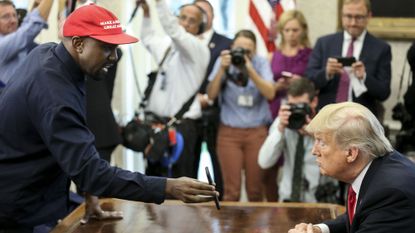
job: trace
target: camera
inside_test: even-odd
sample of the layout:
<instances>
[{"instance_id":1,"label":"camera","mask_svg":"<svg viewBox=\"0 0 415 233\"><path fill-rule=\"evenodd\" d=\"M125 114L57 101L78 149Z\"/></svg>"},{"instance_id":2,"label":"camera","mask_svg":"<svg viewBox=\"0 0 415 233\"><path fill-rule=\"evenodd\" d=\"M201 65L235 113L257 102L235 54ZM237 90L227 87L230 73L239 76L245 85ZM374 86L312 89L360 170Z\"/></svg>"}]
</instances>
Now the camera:
<instances>
[{"instance_id":1,"label":"camera","mask_svg":"<svg viewBox=\"0 0 415 233\"><path fill-rule=\"evenodd\" d=\"M289 118L288 128L296 130L301 128L306 122L306 115L310 115L311 113L311 109L309 105L305 103L299 103L297 104L288 104L290 107L291 114Z\"/></svg>"},{"instance_id":2,"label":"camera","mask_svg":"<svg viewBox=\"0 0 415 233\"><path fill-rule=\"evenodd\" d=\"M403 103L399 102L393 107L392 112L392 118L401 122L402 126L400 131L398 132L396 136L395 149L403 153L406 153L410 151L415 151L415 146L413 146L413 139L415 135L415 122L413 118L406 108Z\"/></svg>"},{"instance_id":3,"label":"camera","mask_svg":"<svg viewBox=\"0 0 415 233\"><path fill-rule=\"evenodd\" d=\"M412 117L408 112L403 103L399 102L393 107L392 112L392 118L401 122L402 123L402 127L403 129L411 127L412 119Z\"/></svg>"},{"instance_id":4,"label":"camera","mask_svg":"<svg viewBox=\"0 0 415 233\"><path fill-rule=\"evenodd\" d=\"M236 48L235 48L230 51L231 57L231 63L234 65L239 67L245 65L245 49L241 48L242 47L238 47Z\"/></svg>"}]
</instances>

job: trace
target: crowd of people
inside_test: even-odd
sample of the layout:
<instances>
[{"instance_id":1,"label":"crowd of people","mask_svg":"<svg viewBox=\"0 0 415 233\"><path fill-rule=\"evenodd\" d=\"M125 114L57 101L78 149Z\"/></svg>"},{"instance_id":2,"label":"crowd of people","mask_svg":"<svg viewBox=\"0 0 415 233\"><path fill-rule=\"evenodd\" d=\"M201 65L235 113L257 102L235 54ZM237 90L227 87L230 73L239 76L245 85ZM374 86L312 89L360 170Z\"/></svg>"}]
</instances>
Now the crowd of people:
<instances>
[{"instance_id":1,"label":"crowd of people","mask_svg":"<svg viewBox=\"0 0 415 233\"><path fill-rule=\"evenodd\" d=\"M189 202L211 201L217 196L224 201L240 201L243 180L249 201L314 202L348 203L346 213L335 220L316 225L301 223L289 232L375 232L410 232L414 217L415 192L411 188L415 183L415 165L392 147L384 132L382 103L391 94L391 46L366 30L372 14L370 0L343 0L341 8L342 31L318 38L314 46L310 43L306 18L300 10L288 10L281 15L277 27L281 39L275 51L267 58L256 54L257 39L253 31L243 28L231 38L216 33L212 27L214 11L208 0L198 0L180 7L177 16L171 13L165 0L156 0L154 5L142 0L136 1L144 13L139 38L159 66L146 93L147 98L143 106L144 123L150 115L149 142L143 154L158 153L157 159L148 159L146 175L110 166L112 152L122 139L110 107L117 65L122 53L118 45L138 42L137 38L123 32L117 17L105 8L88 3L62 18L60 43L35 44L34 39L46 25L53 0L38 0L19 26L16 10L11 0L1 0L0 8L0 171L0 232L41 232L45 225L52 227L67 214L70 179L76 184L80 193L86 197L87 207L84 223L92 216L99 218L123 218L121 213L101 211L97 201L98 196L113 197L146 202L162 203L167 197ZM200 155L206 145L213 163L214 186L197 180ZM153 26L159 21L164 32L160 34ZM162 159L173 155L177 157L167 163ZM349 204L352 193L358 202ZM407 59L413 61L413 47ZM391 224L378 223L379 218ZM182 147L177 146L180 140L184 142ZM157 18L150 12L157 12Z\"/></svg>"}]
</instances>

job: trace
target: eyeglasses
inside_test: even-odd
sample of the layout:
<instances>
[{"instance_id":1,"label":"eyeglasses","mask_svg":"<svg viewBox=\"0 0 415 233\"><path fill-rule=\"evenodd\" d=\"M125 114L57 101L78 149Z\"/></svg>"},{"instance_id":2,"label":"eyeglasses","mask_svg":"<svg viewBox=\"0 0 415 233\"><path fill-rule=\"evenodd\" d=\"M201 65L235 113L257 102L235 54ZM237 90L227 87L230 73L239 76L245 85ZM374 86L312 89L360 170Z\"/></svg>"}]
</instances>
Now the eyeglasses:
<instances>
[{"instance_id":1,"label":"eyeglasses","mask_svg":"<svg viewBox=\"0 0 415 233\"><path fill-rule=\"evenodd\" d=\"M343 14L342 17L348 21L352 21L354 20L359 23L363 22L367 17L367 15L355 15L347 14Z\"/></svg>"}]
</instances>

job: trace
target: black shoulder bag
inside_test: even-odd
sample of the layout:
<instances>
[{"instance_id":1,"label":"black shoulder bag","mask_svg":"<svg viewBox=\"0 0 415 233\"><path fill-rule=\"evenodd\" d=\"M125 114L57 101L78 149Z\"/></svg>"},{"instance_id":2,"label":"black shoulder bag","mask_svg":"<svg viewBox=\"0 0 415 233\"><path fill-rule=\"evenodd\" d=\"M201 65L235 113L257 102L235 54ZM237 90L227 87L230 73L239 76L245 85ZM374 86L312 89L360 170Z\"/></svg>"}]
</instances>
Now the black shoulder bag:
<instances>
[{"instance_id":1,"label":"black shoulder bag","mask_svg":"<svg viewBox=\"0 0 415 233\"><path fill-rule=\"evenodd\" d=\"M144 112L144 119L140 119L138 113L136 113L132 120L128 122L122 131L123 145L128 148L138 152L142 152L146 154L146 157L153 161L159 161L163 155L164 151L170 146L169 135L168 130L180 121L185 112L187 112L197 92L189 98L178 112L170 119L158 116L151 112ZM143 98L138 108L143 112L148 103L148 100L153 89L158 74L158 70L148 74L148 84L144 92ZM171 48L170 46L166 51L159 65L159 69L162 66ZM148 151L145 151L149 144L153 144Z\"/></svg>"}]
</instances>

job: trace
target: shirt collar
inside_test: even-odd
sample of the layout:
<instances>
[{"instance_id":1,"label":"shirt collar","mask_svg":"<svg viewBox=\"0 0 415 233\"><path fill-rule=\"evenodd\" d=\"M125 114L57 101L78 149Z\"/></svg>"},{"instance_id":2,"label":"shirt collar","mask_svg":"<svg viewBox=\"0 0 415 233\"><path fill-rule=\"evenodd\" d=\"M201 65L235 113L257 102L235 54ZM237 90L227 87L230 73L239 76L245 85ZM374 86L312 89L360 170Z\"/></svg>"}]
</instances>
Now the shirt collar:
<instances>
[{"instance_id":1,"label":"shirt collar","mask_svg":"<svg viewBox=\"0 0 415 233\"><path fill-rule=\"evenodd\" d=\"M352 183L352 187L356 194L356 197L360 196L359 195L360 189L364 178L373 160L371 160L364 168Z\"/></svg>"},{"instance_id":2,"label":"shirt collar","mask_svg":"<svg viewBox=\"0 0 415 233\"><path fill-rule=\"evenodd\" d=\"M56 47L54 52L57 57L63 64L70 75L75 82L76 85L84 95L85 93L85 76L80 67L75 61L67 50L64 46L62 42L56 46Z\"/></svg>"},{"instance_id":3,"label":"shirt collar","mask_svg":"<svg viewBox=\"0 0 415 233\"><path fill-rule=\"evenodd\" d=\"M364 39L367 33L367 30L364 30L359 37L357 37L355 41L359 42L363 42ZM344 31L344 40L349 42L350 41L352 40L352 36L346 31Z\"/></svg>"},{"instance_id":4,"label":"shirt collar","mask_svg":"<svg viewBox=\"0 0 415 233\"><path fill-rule=\"evenodd\" d=\"M199 36L199 37L205 45L208 45L211 40L212 37L214 32L213 29L210 29L206 31Z\"/></svg>"}]
</instances>

